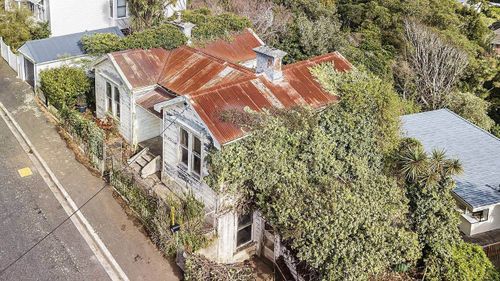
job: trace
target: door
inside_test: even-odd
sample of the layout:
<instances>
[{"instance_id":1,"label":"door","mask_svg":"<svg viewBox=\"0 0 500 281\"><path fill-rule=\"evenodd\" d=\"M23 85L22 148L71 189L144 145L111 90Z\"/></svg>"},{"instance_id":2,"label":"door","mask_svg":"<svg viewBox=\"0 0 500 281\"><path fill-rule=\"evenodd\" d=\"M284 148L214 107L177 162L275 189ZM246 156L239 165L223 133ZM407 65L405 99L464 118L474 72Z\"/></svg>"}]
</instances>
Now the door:
<instances>
[{"instance_id":1,"label":"door","mask_svg":"<svg viewBox=\"0 0 500 281\"><path fill-rule=\"evenodd\" d=\"M25 77L25 81L30 85L33 87L34 87L34 64L30 61L25 58L24 59L24 63Z\"/></svg>"}]
</instances>

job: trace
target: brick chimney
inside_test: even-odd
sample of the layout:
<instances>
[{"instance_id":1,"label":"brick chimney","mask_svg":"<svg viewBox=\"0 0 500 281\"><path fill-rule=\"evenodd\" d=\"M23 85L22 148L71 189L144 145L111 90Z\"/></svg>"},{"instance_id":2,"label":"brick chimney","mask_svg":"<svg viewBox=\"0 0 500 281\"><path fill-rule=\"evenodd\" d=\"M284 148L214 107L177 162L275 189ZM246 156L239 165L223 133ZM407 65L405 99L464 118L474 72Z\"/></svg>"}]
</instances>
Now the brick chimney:
<instances>
[{"instance_id":1,"label":"brick chimney","mask_svg":"<svg viewBox=\"0 0 500 281\"><path fill-rule=\"evenodd\" d=\"M253 49L257 53L256 62L256 73L259 74L264 73L269 80L273 82L281 80L283 76L282 69L282 59L287 53L278 49L273 48L269 46L264 45Z\"/></svg>"}]
</instances>

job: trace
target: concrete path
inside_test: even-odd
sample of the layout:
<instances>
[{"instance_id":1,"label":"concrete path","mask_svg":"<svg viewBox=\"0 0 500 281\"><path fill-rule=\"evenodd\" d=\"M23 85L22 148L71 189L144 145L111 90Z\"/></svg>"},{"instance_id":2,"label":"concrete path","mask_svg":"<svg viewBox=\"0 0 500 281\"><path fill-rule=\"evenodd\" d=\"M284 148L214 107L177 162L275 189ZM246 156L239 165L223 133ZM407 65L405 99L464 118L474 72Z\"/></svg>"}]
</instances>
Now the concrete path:
<instances>
[{"instance_id":1,"label":"concrete path","mask_svg":"<svg viewBox=\"0 0 500 281\"><path fill-rule=\"evenodd\" d=\"M0 60L0 100L12 114L47 164L75 202L79 206L85 202L103 186L104 182L99 178L94 176L82 165L75 160L74 153L66 147L66 143L61 139L54 126L37 107L33 99L33 93L27 84L15 78L15 73L7 66L5 62ZM110 189L106 189L84 207L82 212L128 277L131 280L179 280L181 275L174 263L163 258L161 254L142 232L132 219L128 217L122 208L114 198ZM86 280L95 280L90 275ZM1 130L0 134L4 134Z\"/></svg>"}]
</instances>

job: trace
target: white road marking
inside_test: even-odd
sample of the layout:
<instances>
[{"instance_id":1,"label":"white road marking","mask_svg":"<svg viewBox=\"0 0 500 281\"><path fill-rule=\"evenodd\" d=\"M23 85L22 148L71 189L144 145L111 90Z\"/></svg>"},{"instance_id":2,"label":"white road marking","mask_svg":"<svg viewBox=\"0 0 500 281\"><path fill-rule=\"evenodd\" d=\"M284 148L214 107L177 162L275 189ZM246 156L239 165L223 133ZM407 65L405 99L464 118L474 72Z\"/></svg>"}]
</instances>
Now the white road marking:
<instances>
[{"instance_id":1,"label":"white road marking","mask_svg":"<svg viewBox=\"0 0 500 281\"><path fill-rule=\"evenodd\" d=\"M75 203L43 159L32 144L22 129L2 103L0 101L0 115L16 138L25 152L26 152L53 194L65 211L68 216L69 216L79 209ZM113 257L96 232L81 212L77 211L71 220L80 233L112 281L118 280L125 281L129 280L127 276Z\"/></svg>"}]
</instances>

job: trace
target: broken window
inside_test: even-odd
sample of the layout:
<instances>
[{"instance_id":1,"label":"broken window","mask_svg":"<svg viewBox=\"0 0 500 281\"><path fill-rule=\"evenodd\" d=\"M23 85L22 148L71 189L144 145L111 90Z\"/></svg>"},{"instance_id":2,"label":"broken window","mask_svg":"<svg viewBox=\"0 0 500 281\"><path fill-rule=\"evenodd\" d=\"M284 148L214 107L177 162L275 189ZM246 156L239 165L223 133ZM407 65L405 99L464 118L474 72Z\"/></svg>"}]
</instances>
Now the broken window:
<instances>
[{"instance_id":1,"label":"broken window","mask_svg":"<svg viewBox=\"0 0 500 281\"><path fill-rule=\"evenodd\" d=\"M479 222L483 222L488 220L488 209L484 210L473 212L472 211L471 216Z\"/></svg>"},{"instance_id":2,"label":"broken window","mask_svg":"<svg viewBox=\"0 0 500 281\"><path fill-rule=\"evenodd\" d=\"M241 215L238 220L237 238L236 240L237 244L237 248L240 247L244 246L250 242L251 242L252 238L252 228L253 220L252 215L250 212L249 214Z\"/></svg>"}]
</instances>

